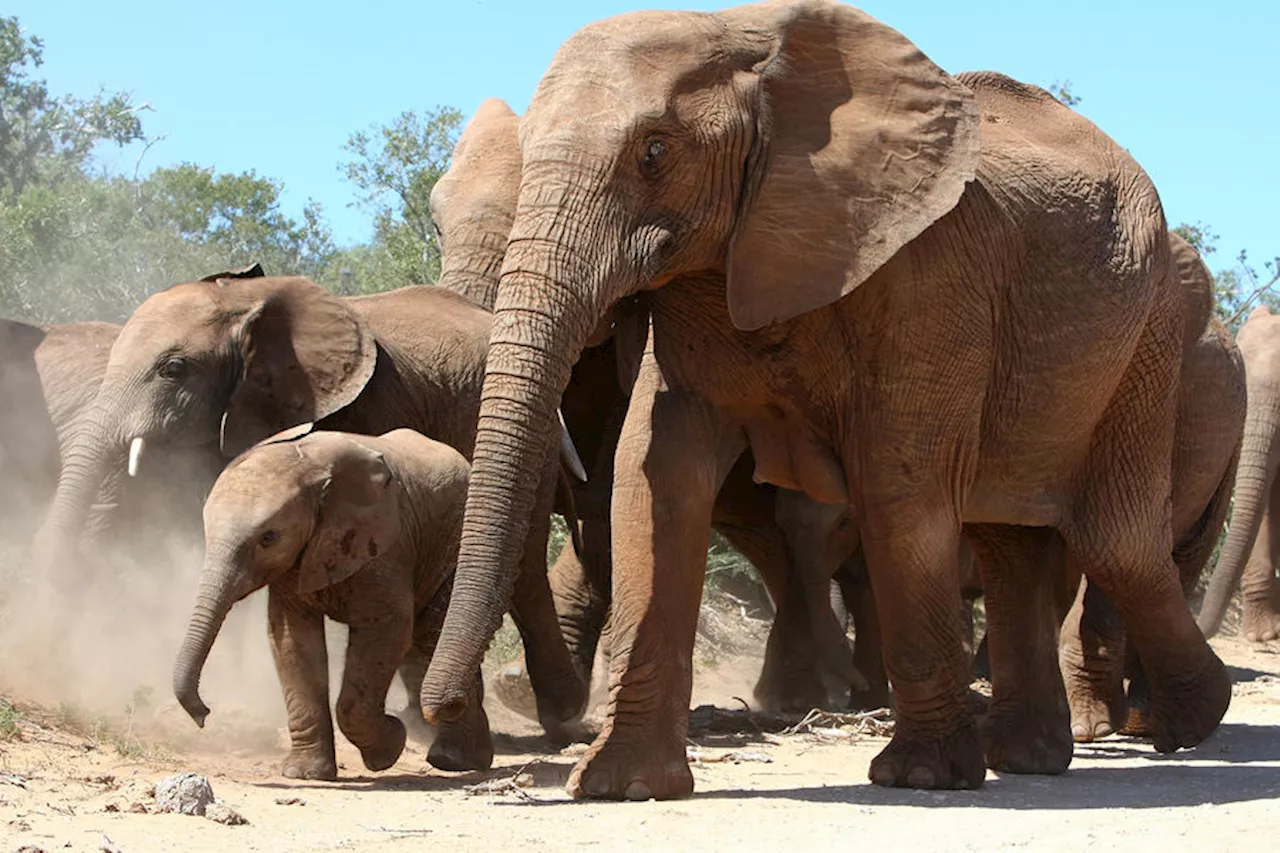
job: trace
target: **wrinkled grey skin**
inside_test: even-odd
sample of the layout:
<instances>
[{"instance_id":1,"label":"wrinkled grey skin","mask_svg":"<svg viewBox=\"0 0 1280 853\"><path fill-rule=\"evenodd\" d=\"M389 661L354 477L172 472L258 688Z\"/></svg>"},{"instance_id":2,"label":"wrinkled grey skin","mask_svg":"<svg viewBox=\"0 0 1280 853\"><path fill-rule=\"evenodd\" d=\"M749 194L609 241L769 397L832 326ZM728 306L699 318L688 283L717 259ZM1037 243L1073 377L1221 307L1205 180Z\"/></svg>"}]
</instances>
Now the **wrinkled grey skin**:
<instances>
[{"instance_id":1,"label":"wrinkled grey skin","mask_svg":"<svg viewBox=\"0 0 1280 853\"><path fill-rule=\"evenodd\" d=\"M174 695L201 727L210 711L199 695L200 672L232 604L267 585L270 641L286 704L292 748L281 769L286 778L337 779L323 620L325 616L350 627L342 686L336 707L339 729L360 749L366 768L383 771L396 762L405 746L406 726L383 709L387 690L398 668L414 696L438 636L449 594L469 468L456 450L405 428L376 437L333 432L313 432L305 425L264 441L235 459L216 481L204 510L206 550L197 599L174 670ZM488 769L493 756L478 670L473 677L476 702L466 717L441 727L427 757L434 766L449 770Z\"/></svg>"},{"instance_id":2,"label":"wrinkled grey skin","mask_svg":"<svg viewBox=\"0 0 1280 853\"><path fill-rule=\"evenodd\" d=\"M764 3L711 13L638 12L582 29L559 50L521 122L522 181L495 309L454 596L422 693L424 714L445 721L466 712L468 678L497 626L515 579L505 570L522 545L517 519L533 504L533 473L551 448L556 408L577 356L615 304L637 296L651 314L650 331L618 443L613 477L610 715L566 785L574 796L611 799L688 797L694 784L684 754L695 630L712 509L725 476L749 444L759 479L853 508L859 521L899 715L894 737L870 767L875 784L929 788L978 787L987 771L1061 773L1071 761L1070 714L1058 666L1054 583L1067 559L1108 595L1123 618L1152 685L1153 741L1162 752L1196 744L1213 732L1230 702L1230 681L1188 612L1171 552L1169 495L1182 317L1163 212L1150 179L1119 145L1042 90L993 73L946 75L898 32L846 5L799 0ZM984 568L993 702L980 730L965 708L968 671L956 594L961 527Z\"/></svg>"}]
</instances>

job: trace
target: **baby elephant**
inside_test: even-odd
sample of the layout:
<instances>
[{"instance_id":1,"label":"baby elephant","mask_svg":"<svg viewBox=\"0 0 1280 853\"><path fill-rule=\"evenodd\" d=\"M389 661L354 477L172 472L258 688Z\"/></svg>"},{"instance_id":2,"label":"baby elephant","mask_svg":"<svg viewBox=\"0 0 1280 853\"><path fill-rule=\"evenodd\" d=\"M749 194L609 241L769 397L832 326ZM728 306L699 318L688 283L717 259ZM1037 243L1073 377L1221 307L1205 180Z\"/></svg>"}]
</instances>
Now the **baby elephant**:
<instances>
[{"instance_id":1,"label":"baby elephant","mask_svg":"<svg viewBox=\"0 0 1280 853\"><path fill-rule=\"evenodd\" d=\"M335 707L339 726L372 771L391 767L403 751L407 733L400 719L385 714L385 696L398 668L415 706L425 669L439 636L451 589L469 474L468 462L452 448L404 428L376 437L317 430L305 425L275 435L242 454L218 477L204 507L205 557L197 601L174 669L174 690L179 701L200 727L210 711L199 696L200 673L219 630L232 605L264 586L269 586L269 635L286 703L292 748L281 770L289 778L334 780L337 770L329 695L324 616L346 624L350 629L342 687ZM493 753L477 670L464 718L440 726L427 758L438 769L489 769Z\"/></svg>"}]
</instances>

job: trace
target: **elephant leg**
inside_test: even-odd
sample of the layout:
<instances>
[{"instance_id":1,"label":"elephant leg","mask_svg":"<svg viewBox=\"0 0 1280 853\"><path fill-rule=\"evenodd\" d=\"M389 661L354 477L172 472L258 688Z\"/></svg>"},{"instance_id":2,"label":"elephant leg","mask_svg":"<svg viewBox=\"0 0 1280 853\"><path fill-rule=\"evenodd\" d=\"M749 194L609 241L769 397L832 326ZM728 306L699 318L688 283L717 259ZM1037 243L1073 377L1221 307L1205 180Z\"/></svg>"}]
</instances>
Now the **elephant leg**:
<instances>
[{"instance_id":1,"label":"elephant leg","mask_svg":"<svg viewBox=\"0 0 1280 853\"><path fill-rule=\"evenodd\" d=\"M561 630L548 581L546 565L546 553L558 460L553 454L545 471L539 490L512 599L511 615L523 641L526 665L537 707L538 718L551 742L562 746L572 740L568 726L579 718L585 710L588 686L578 674Z\"/></svg>"},{"instance_id":2,"label":"elephant leg","mask_svg":"<svg viewBox=\"0 0 1280 853\"><path fill-rule=\"evenodd\" d=\"M385 608L379 607L377 617L366 622L353 622L350 626L342 686L336 705L337 722L344 735L360 750L365 767L374 771L386 770L398 760L406 744L406 729L401 720L385 713L385 699L392 680L410 650L413 632L412 610L389 603Z\"/></svg>"},{"instance_id":3,"label":"elephant leg","mask_svg":"<svg viewBox=\"0 0 1280 853\"><path fill-rule=\"evenodd\" d=\"M996 525L970 525L964 529L982 569L992 681L992 698L981 727L985 760L991 769L1014 773L1060 774L1066 770L1072 757L1070 714L1058 664L1057 643L1059 621L1053 586L1054 575L1063 571L1060 542L1054 529Z\"/></svg>"},{"instance_id":4,"label":"elephant leg","mask_svg":"<svg viewBox=\"0 0 1280 853\"><path fill-rule=\"evenodd\" d=\"M694 786L685 751L692 683L692 655L700 603L713 505L724 474L741 451L742 439L722 445L719 415L708 402L684 391L665 389L653 356L647 354L635 386L616 456L613 504L613 603L610 618L609 710L600 734L572 772L566 788L572 796L611 799L667 799L690 796Z\"/></svg>"},{"instance_id":5,"label":"elephant leg","mask_svg":"<svg viewBox=\"0 0 1280 853\"><path fill-rule=\"evenodd\" d=\"M1264 642L1280 638L1280 589L1275 576L1275 567L1280 559L1280 525L1276 524L1272 508L1278 506L1277 497L1280 493L1280 477L1273 485L1268 506L1263 513L1260 529L1242 575L1243 618L1242 633L1250 642Z\"/></svg>"},{"instance_id":6,"label":"elephant leg","mask_svg":"<svg viewBox=\"0 0 1280 853\"><path fill-rule=\"evenodd\" d=\"M909 499L877 500L865 497L858 509L863 522L863 546L880 621L885 666L895 693L897 724L891 743L870 763L871 782L886 786L925 788L977 788L983 784L986 770L974 721L965 709L970 667L962 645L957 554L961 526L948 494L921 489ZM900 485L900 468L890 462L886 469L864 473L864 495L892 495Z\"/></svg>"},{"instance_id":7,"label":"elephant leg","mask_svg":"<svg viewBox=\"0 0 1280 853\"><path fill-rule=\"evenodd\" d=\"M838 575L842 602L854 624L855 635L853 655L856 668L867 682L867 690L851 691L848 707L854 710L872 710L893 705L884 663L880 625L873 593L867 574L863 554L859 552L849 559Z\"/></svg>"},{"instance_id":8,"label":"elephant leg","mask_svg":"<svg viewBox=\"0 0 1280 853\"><path fill-rule=\"evenodd\" d=\"M329 708L328 664L324 633L323 615L283 596L273 588L269 590L268 611L269 639L286 706L292 750L282 765L282 774L289 778L332 781L337 778L333 726Z\"/></svg>"},{"instance_id":9,"label":"elephant leg","mask_svg":"<svg viewBox=\"0 0 1280 853\"><path fill-rule=\"evenodd\" d=\"M1095 429L1091 450L1078 471L1076 496L1061 530L1072 562L1114 604L1143 663L1151 688L1151 724L1154 747L1163 753L1197 745L1215 730L1231 700L1231 684L1224 665L1209 646L1191 614L1172 553L1169 504L1173 422L1169 416L1176 379L1163 354L1177 343L1172 323L1162 310L1143 333L1130 369L1117 388L1112 403ZM1157 311L1166 306L1157 300Z\"/></svg>"},{"instance_id":10,"label":"elephant leg","mask_svg":"<svg viewBox=\"0 0 1280 853\"><path fill-rule=\"evenodd\" d=\"M423 717L421 705L421 687L429 661L429 657L416 641L412 645L398 669L398 673L407 695L407 705L397 716L405 726L409 737L417 741L428 743L431 739L431 732Z\"/></svg>"},{"instance_id":11,"label":"elephant leg","mask_svg":"<svg viewBox=\"0 0 1280 853\"><path fill-rule=\"evenodd\" d=\"M428 752L427 760L435 768L448 771L487 770L492 766L494 751L487 715L483 707L484 690L482 678L478 670L467 698L468 702L466 711L459 719L441 724Z\"/></svg>"},{"instance_id":12,"label":"elephant leg","mask_svg":"<svg viewBox=\"0 0 1280 853\"><path fill-rule=\"evenodd\" d=\"M1123 683L1126 641L1123 625L1115 609L1095 584L1084 581L1079 584L1078 594L1061 625L1060 667L1071 710L1071 733L1075 742L1089 742L1116 732L1124 725L1128 709Z\"/></svg>"},{"instance_id":13,"label":"elephant leg","mask_svg":"<svg viewBox=\"0 0 1280 853\"><path fill-rule=\"evenodd\" d=\"M775 614L766 643L763 667L753 693L759 706L765 710L802 713L811 709L825 707L829 704L828 691L819 668L818 652L814 644L813 619L806 604L800 577L792 573L782 596L775 603Z\"/></svg>"},{"instance_id":14,"label":"elephant leg","mask_svg":"<svg viewBox=\"0 0 1280 853\"><path fill-rule=\"evenodd\" d=\"M1126 653L1125 670L1129 680L1127 699L1128 713L1125 721L1119 730L1122 734L1139 737L1151 737L1153 733L1151 721L1151 689L1140 659L1131 646Z\"/></svg>"}]
</instances>

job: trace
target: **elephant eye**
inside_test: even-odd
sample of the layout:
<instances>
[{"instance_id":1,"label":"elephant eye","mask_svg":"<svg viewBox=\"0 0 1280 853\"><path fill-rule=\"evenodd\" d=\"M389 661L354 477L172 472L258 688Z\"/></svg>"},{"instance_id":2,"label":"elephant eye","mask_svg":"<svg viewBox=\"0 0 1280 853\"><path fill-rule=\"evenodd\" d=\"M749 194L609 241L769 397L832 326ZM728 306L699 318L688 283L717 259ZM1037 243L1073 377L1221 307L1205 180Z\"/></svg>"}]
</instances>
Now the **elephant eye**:
<instances>
[{"instance_id":1,"label":"elephant eye","mask_svg":"<svg viewBox=\"0 0 1280 853\"><path fill-rule=\"evenodd\" d=\"M187 365L184 359L177 357L172 357L164 361L157 369L158 375L162 378L172 380L178 379L184 375L186 371Z\"/></svg>"},{"instance_id":2,"label":"elephant eye","mask_svg":"<svg viewBox=\"0 0 1280 853\"><path fill-rule=\"evenodd\" d=\"M651 176L657 173L662 159L668 150L664 140L654 138L649 140L645 145L644 153L641 162L641 170Z\"/></svg>"},{"instance_id":3,"label":"elephant eye","mask_svg":"<svg viewBox=\"0 0 1280 853\"><path fill-rule=\"evenodd\" d=\"M261 547L268 548L274 545L280 538L280 534L275 530L267 530L261 535L259 540Z\"/></svg>"}]
</instances>

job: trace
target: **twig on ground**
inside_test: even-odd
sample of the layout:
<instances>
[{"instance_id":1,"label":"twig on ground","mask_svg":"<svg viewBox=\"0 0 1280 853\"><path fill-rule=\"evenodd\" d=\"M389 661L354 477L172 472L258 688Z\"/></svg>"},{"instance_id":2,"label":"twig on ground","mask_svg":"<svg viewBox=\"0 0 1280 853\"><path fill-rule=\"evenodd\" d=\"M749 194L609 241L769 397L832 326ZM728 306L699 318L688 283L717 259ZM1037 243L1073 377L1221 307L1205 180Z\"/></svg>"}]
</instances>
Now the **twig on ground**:
<instances>
[{"instance_id":1,"label":"twig on ground","mask_svg":"<svg viewBox=\"0 0 1280 853\"><path fill-rule=\"evenodd\" d=\"M531 773L526 772L530 767L542 763L538 759L526 764L520 768L509 778L500 780L489 780L471 785L464 786L463 790L470 795L513 793L522 800L529 802L539 801L524 789L533 786L534 779Z\"/></svg>"}]
</instances>

